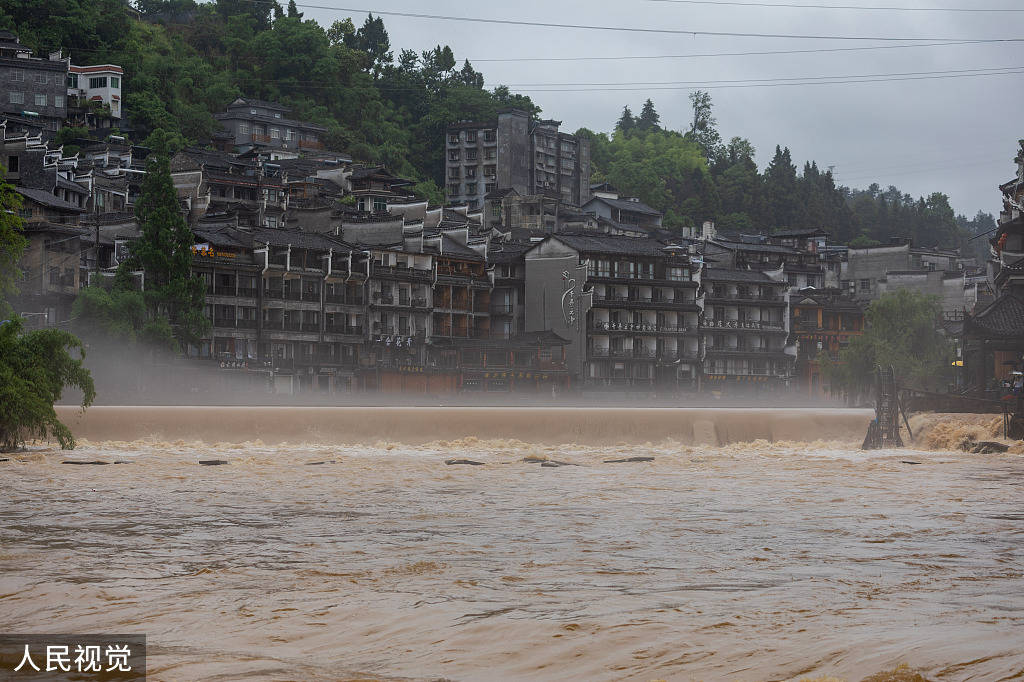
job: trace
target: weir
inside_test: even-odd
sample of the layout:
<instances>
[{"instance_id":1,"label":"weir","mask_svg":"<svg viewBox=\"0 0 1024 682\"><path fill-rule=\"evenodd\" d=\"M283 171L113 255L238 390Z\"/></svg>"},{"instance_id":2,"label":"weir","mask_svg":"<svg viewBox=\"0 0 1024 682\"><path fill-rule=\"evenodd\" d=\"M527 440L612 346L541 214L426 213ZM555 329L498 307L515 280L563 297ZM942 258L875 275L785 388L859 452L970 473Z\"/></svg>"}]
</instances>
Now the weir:
<instances>
[{"instance_id":1,"label":"weir","mask_svg":"<svg viewBox=\"0 0 1024 682\"><path fill-rule=\"evenodd\" d=\"M267 443L373 444L384 441L413 445L466 438L518 440L532 443L602 445L655 443L671 440L684 444L721 445L759 440L796 442L831 441L857 443L872 419L872 411L856 409L644 408L574 407L556 408L474 407L92 407L83 414L77 407L58 406L58 416L78 438L93 441L179 440L212 443L244 443L258 440Z\"/></svg>"}]
</instances>

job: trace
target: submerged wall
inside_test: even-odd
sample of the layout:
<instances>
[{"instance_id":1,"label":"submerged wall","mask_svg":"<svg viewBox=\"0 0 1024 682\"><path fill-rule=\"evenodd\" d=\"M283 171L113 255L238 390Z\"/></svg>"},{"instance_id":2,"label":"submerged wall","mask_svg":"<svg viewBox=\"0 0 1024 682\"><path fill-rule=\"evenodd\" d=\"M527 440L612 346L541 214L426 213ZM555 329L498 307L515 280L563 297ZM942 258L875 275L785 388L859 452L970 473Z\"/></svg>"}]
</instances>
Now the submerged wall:
<instances>
[{"instance_id":1,"label":"submerged wall","mask_svg":"<svg viewBox=\"0 0 1024 682\"><path fill-rule=\"evenodd\" d=\"M657 443L670 439L685 444L717 445L758 440L804 442L820 440L860 443L873 414L870 410L824 409L572 408L350 407L99 407L91 407L84 415L75 407L57 407L58 415L77 437L91 441L178 440L218 443L232 442L373 444L381 441L417 444L474 437L487 440L502 439L551 444L572 443L599 445Z\"/></svg>"}]
</instances>

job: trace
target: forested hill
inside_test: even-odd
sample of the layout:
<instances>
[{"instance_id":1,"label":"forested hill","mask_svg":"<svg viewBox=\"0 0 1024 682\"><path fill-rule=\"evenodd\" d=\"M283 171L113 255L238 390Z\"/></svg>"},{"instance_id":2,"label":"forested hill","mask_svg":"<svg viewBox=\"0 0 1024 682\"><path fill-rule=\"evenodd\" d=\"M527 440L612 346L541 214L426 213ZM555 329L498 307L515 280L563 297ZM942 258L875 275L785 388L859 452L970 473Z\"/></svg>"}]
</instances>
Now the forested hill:
<instances>
[{"instance_id":1,"label":"forested hill","mask_svg":"<svg viewBox=\"0 0 1024 682\"><path fill-rule=\"evenodd\" d=\"M125 67L125 107L137 142L159 129L179 134L178 144L206 140L218 126L213 116L238 96L277 101L293 108L295 117L327 126L326 144L363 161L386 164L392 171L419 180L416 190L434 201L441 201L444 176L444 127L452 121L494 118L498 109L513 106L539 113L540 109L528 98L503 88L484 89L484 76L442 44L423 53L393 47L382 19L371 16L358 28L348 18L325 27L304 18L294 2L247 0L136 0L142 21L126 9L126 0L5 0L0 7L0 29L11 30L40 55L63 48L78 63L114 63ZM836 187L831 174L808 161L799 172L787 148L779 147L764 170L757 168L751 143L738 136L725 143L717 132L710 95L693 93L693 120L683 133L664 129L650 100L636 117L627 109L610 135L581 130L592 139L596 181L606 180L666 213L666 226L675 227L715 220L722 229L753 232L809 227L829 229L836 241L868 244L903 235L924 246L962 246L974 231L987 229L993 219L985 213L970 219L955 216L945 195L938 192L916 200L894 188L858 190ZM80 135L82 131L64 131L65 138Z\"/></svg>"}]
</instances>

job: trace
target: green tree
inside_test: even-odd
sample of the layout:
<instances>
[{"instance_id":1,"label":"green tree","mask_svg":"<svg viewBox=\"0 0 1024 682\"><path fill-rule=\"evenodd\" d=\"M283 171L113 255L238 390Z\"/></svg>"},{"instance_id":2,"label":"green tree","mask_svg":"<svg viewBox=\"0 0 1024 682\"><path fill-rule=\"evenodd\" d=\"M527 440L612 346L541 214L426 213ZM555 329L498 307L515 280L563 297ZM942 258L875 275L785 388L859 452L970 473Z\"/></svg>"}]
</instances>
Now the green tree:
<instances>
[{"instance_id":1,"label":"green tree","mask_svg":"<svg viewBox=\"0 0 1024 682\"><path fill-rule=\"evenodd\" d=\"M946 387L950 377L952 354L951 344L938 328L941 310L938 298L907 290L899 290L886 294L870 304L865 314L866 329L862 335L854 337L847 348L841 351L837 363L825 362L822 369L833 387L846 391L851 396L858 397L870 394L873 384L875 366L893 366L900 385L926 390L936 390Z\"/></svg>"},{"instance_id":2,"label":"green tree","mask_svg":"<svg viewBox=\"0 0 1024 682\"><path fill-rule=\"evenodd\" d=\"M139 221L141 236L132 246L133 257L141 265L145 275L145 300L152 320L167 320L175 337L179 342L194 343L209 329L209 322L203 314L205 286L202 280L191 273L192 251L195 239L182 214L170 173L168 157L158 153L150 161L139 199L136 203L136 214Z\"/></svg>"},{"instance_id":3,"label":"green tree","mask_svg":"<svg viewBox=\"0 0 1024 682\"><path fill-rule=\"evenodd\" d=\"M709 162L713 163L722 152L722 144L721 137L717 129L717 121L713 115L713 106L710 93L698 90L689 95L693 112L693 118L689 132L692 139L700 146Z\"/></svg>"},{"instance_id":4,"label":"green tree","mask_svg":"<svg viewBox=\"0 0 1024 682\"><path fill-rule=\"evenodd\" d=\"M68 386L80 389L83 395L81 406L83 410L93 403L95 390L91 375L83 364L85 352L80 340L64 330L46 329L23 333L21 318L0 321L0 450L15 448L29 438L56 438L63 449L72 449L76 444L71 432L57 417L54 406Z\"/></svg>"},{"instance_id":5,"label":"green tree","mask_svg":"<svg viewBox=\"0 0 1024 682\"><path fill-rule=\"evenodd\" d=\"M775 155L765 170L764 177L766 208L765 222L768 227L792 228L796 220L799 202L797 190L797 177L796 168L792 161L789 149L776 146Z\"/></svg>"},{"instance_id":6,"label":"green tree","mask_svg":"<svg viewBox=\"0 0 1024 682\"><path fill-rule=\"evenodd\" d=\"M638 129L645 132L660 129L660 117L655 108L651 99L647 99L643 106L638 120L636 125Z\"/></svg>"},{"instance_id":7,"label":"green tree","mask_svg":"<svg viewBox=\"0 0 1024 682\"><path fill-rule=\"evenodd\" d=\"M621 116L616 125L616 130L621 132L625 135L627 135L633 131L637 126L637 121L633 115L629 107L625 105Z\"/></svg>"}]
</instances>

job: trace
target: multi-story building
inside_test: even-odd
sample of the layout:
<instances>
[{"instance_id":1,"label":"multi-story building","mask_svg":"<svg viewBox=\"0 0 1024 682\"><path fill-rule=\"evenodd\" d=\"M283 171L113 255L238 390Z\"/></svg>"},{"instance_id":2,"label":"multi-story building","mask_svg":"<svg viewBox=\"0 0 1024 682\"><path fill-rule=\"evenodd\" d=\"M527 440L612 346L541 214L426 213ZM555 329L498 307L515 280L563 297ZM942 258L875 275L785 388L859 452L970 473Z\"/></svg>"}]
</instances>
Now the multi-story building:
<instances>
[{"instance_id":1,"label":"multi-story building","mask_svg":"<svg viewBox=\"0 0 1024 682\"><path fill-rule=\"evenodd\" d=\"M460 122L449 126L446 135L446 194L449 202L464 203L474 209L482 207L488 194L502 189L513 189L521 195L539 195L550 191L564 203L579 206L589 198L590 158L589 142L559 131L560 121L534 121L526 111L512 109L500 112L496 120L488 122Z\"/></svg>"},{"instance_id":2,"label":"multi-story building","mask_svg":"<svg viewBox=\"0 0 1024 682\"><path fill-rule=\"evenodd\" d=\"M194 223L207 214L226 213L236 217L239 226L276 228L283 226L288 203L285 178L279 168L271 164L243 159L219 152L190 148L177 153L170 161L171 175L179 196L186 204L190 222Z\"/></svg>"},{"instance_id":3,"label":"multi-story building","mask_svg":"<svg viewBox=\"0 0 1024 682\"><path fill-rule=\"evenodd\" d=\"M122 67L110 64L84 66L70 65L67 74L68 119L70 123L94 128L113 127L123 118L123 85L124 75Z\"/></svg>"},{"instance_id":4,"label":"multi-story building","mask_svg":"<svg viewBox=\"0 0 1024 682\"><path fill-rule=\"evenodd\" d=\"M52 53L47 59L33 58L31 50L20 44L19 37L3 30L0 34L0 85L4 86L0 92L0 111L6 119L32 127L38 126L48 138L58 131L67 115L67 88L66 83L70 60L62 57L60 52Z\"/></svg>"},{"instance_id":5,"label":"multi-story building","mask_svg":"<svg viewBox=\"0 0 1024 682\"><path fill-rule=\"evenodd\" d=\"M794 379L799 390L810 398L822 398L827 396L828 386L822 374L822 363L825 356L832 362L839 362L839 352L848 346L853 338L864 332L864 308L839 289L824 289L806 288L790 296L790 315L792 335L796 342L797 354L795 362Z\"/></svg>"},{"instance_id":6,"label":"multi-story building","mask_svg":"<svg viewBox=\"0 0 1024 682\"><path fill-rule=\"evenodd\" d=\"M789 332L788 303L789 299L788 282L783 279L775 279L761 271L732 268L707 267L703 277L704 310L700 325L703 336L704 358L704 381L707 388L727 391L738 386L777 389L788 386L792 373L795 349L787 348Z\"/></svg>"},{"instance_id":7,"label":"multi-story building","mask_svg":"<svg viewBox=\"0 0 1024 682\"><path fill-rule=\"evenodd\" d=\"M604 235L558 234L546 238L526 253L526 323L529 328L546 327L573 343L567 349L567 367L583 385L595 388L608 387L668 393L696 386L701 364L699 320L703 305L698 295L701 279L701 266L692 262L687 249L652 239Z\"/></svg>"},{"instance_id":8,"label":"multi-story building","mask_svg":"<svg viewBox=\"0 0 1024 682\"><path fill-rule=\"evenodd\" d=\"M229 105L224 113L214 116L233 137L235 147L242 149L265 148L296 151L303 150L323 150L323 137L327 131L325 127L317 124L291 119L286 116L291 113L291 109L277 103L254 99L238 98Z\"/></svg>"}]
</instances>

